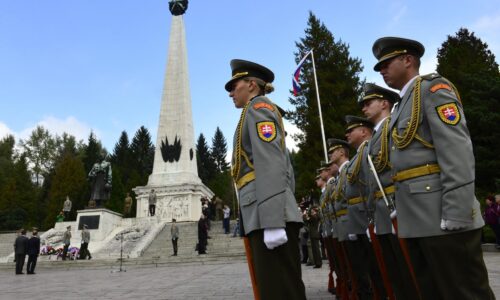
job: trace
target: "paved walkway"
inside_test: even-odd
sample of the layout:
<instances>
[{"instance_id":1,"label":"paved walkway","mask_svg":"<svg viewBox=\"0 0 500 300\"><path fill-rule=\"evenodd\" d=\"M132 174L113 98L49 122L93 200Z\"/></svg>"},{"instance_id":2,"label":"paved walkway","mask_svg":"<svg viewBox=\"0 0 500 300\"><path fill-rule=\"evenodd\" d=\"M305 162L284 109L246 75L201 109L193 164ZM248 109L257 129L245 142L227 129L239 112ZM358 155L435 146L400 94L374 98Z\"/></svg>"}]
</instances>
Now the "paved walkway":
<instances>
[{"instance_id":1,"label":"paved walkway","mask_svg":"<svg viewBox=\"0 0 500 300\"><path fill-rule=\"evenodd\" d=\"M107 268L74 270L54 269L37 269L37 275L14 275L14 268L10 271L0 270L0 296L1 300L14 299L154 299L252 299L252 292L249 279L247 266L245 262L231 262L225 263L221 261L200 265L191 264L156 267L152 266L127 268L126 272L115 272ZM325 264L322 269L313 269L309 267L303 267L303 277L306 287L308 299L333 299L326 291L327 269ZM490 273L490 281L496 295L500 297L500 253L485 253L485 259Z\"/></svg>"}]
</instances>

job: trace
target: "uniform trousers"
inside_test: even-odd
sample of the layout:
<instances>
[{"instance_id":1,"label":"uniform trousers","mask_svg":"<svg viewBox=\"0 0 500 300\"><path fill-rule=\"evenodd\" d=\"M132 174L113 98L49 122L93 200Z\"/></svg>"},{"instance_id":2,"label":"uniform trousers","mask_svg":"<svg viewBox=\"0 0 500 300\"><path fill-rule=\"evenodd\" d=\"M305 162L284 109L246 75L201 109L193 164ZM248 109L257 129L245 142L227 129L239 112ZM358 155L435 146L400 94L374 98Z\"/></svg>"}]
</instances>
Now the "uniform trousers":
<instances>
[{"instance_id":1,"label":"uniform trousers","mask_svg":"<svg viewBox=\"0 0 500 300\"><path fill-rule=\"evenodd\" d=\"M177 255L178 247L178 238L172 238L172 242L174 253L174 255Z\"/></svg>"},{"instance_id":2,"label":"uniform trousers","mask_svg":"<svg viewBox=\"0 0 500 300\"><path fill-rule=\"evenodd\" d=\"M28 256L27 269L27 273L30 274L34 274L34 271L36 266L38 254L31 254L29 255Z\"/></svg>"},{"instance_id":3,"label":"uniform trousers","mask_svg":"<svg viewBox=\"0 0 500 300\"><path fill-rule=\"evenodd\" d=\"M16 264L16 274L21 274L23 270L26 255L24 254L15 254Z\"/></svg>"},{"instance_id":4,"label":"uniform trousers","mask_svg":"<svg viewBox=\"0 0 500 300\"><path fill-rule=\"evenodd\" d=\"M284 244L269 251L264 242L263 229L251 231L248 236L253 259L253 263L257 285L261 300L271 300L306 299L305 292L305 287L302 279L298 236L301 223L287 223L285 228L288 239L288 241Z\"/></svg>"},{"instance_id":5,"label":"uniform trousers","mask_svg":"<svg viewBox=\"0 0 500 300\"><path fill-rule=\"evenodd\" d=\"M316 267L321 267L322 265L322 259L320 249L320 239L318 238L311 238L311 246L313 258L313 262Z\"/></svg>"},{"instance_id":6,"label":"uniform trousers","mask_svg":"<svg viewBox=\"0 0 500 300\"><path fill-rule=\"evenodd\" d=\"M333 272L335 272L334 254L333 243L333 238L330 236L323 238L327 256L330 271L328 275L328 291L334 293L335 293L335 283L333 279Z\"/></svg>"},{"instance_id":7,"label":"uniform trousers","mask_svg":"<svg viewBox=\"0 0 500 300\"><path fill-rule=\"evenodd\" d=\"M384 298L385 296L385 292L381 275L377 265L375 255L372 246L365 233L360 235L357 235L357 240L347 242L347 249L353 272L356 278L358 286L357 295L360 300L367 299L372 299L373 295L372 291L370 288L370 279L375 290Z\"/></svg>"},{"instance_id":8,"label":"uniform trousers","mask_svg":"<svg viewBox=\"0 0 500 300\"><path fill-rule=\"evenodd\" d=\"M391 233L387 234L377 235L377 239L381 247L382 254L387 271L392 287L394 293L397 299L417 300L419 297L417 289L413 282L409 267L405 259L398 240L397 236Z\"/></svg>"},{"instance_id":9,"label":"uniform trousers","mask_svg":"<svg viewBox=\"0 0 500 300\"><path fill-rule=\"evenodd\" d=\"M410 256L412 262L419 287L423 299L449 300L454 299L479 299L483 300L492 299L496 299L489 285L488 274L484 263L481 245L481 229L477 229L469 231L437 236L417 238L410 238L406 239Z\"/></svg>"}]
</instances>

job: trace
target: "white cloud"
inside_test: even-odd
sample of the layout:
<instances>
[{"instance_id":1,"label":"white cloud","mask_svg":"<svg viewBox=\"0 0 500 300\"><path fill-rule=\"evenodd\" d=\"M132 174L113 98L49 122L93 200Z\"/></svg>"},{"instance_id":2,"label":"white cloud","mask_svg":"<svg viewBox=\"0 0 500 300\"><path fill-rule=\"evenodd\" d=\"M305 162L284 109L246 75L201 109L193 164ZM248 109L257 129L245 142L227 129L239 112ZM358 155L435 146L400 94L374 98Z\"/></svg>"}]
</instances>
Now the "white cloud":
<instances>
[{"instance_id":1,"label":"white cloud","mask_svg":"<svg viewBox=\"0 0 500 300\"><path fill-rule=\"evenodd\" d=\"M5 124L1 122L0 123L0 139L2 139L8 135L15 135L15 133Z\"/></svg>"},{"instance_id":2,"label":"white cloud","mask_svg":"<svg viewBox=\"0 0 500 300\"><path fill-rule=\"evenodd\" d=\"M497 32L500 28L500 12L498 12L497 15L487 16L483 16L478 19L474 25L473 25L475 29L485 31Z\"/></svg>"},{"instance_id":3,"label":"white cloud","mask_svg":"<svg viewBox=\"0 0 500 300\"><path fill-rule=\"evenodd\" d=\"M298 147L297 144L292 137L297 133L299 133L301 132L295 125L291 123L287 120L284 120L284 125L286 133L287 131L287 136L285 141L288 149L291 151L293 150L298 151Z\"/></svg>"},{"instance_id":4,"label":"white cloud","mask_svg":"<svg viewBox=\"0 0 500 300\"><path fill-rule=\"evenodd\" d=\"M436 72L437 64L437 57L433 55L432 56L428 55L421 60L420 73L421 74L423 75Z\"/></svg>"},{"instance_id":5,"label":"white cloud","mask_svg":"<svg viewBox=\"0 0 500 300\"><path fill-rule=\"evenodd\" d=\"M16 136L21 139L27 139L35 128L38 126L42 126L49 131L52 135L61 135L65 132L69 134L74 136L78 140L82 140L86 141L92 129L98 139L100 136L100 132L92 128L88 125L78 120L72 116L67 117L64 119L59 119L52 116L48 116L38 122L33 126L24 129L19 132Z\"/></svg>"}]
</instances>

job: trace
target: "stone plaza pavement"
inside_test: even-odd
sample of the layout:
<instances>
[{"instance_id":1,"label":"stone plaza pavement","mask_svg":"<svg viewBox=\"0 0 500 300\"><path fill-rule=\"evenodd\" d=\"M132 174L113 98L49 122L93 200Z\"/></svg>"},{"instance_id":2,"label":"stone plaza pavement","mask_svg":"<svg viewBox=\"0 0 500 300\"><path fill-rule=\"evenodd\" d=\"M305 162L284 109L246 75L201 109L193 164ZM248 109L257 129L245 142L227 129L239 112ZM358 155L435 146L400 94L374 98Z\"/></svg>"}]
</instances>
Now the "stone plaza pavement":
<instances>
[{"instance_id":1,"label":"stone plaza pavement","mask_svg":"<svg viewBox=\"0 0 500 300\"><path fill-rule=\"evenodd\" d=\"M73 268L41 268L36 270L37 275L15 275L13 263L11 271L4 268L0 271L0 299L4 300L11 299L19 300L24 299L216 299L220 300L229 299L252 299L252 292L248 274L247 264L243 261L232 261L225 263L221 260L202 264L189 263L155 267L154 265L140 266L126 266L126 272L116 272L118 268L101 268L97 267L77 269ZM334 299L326 291L327 267L325 263L321 269L314 269L310 267L303 267L303 275L308 299ZM500 253L485 252L485 259L489 272L491 285L496 295L500 297Z\"/></svg>"}]
</instances>

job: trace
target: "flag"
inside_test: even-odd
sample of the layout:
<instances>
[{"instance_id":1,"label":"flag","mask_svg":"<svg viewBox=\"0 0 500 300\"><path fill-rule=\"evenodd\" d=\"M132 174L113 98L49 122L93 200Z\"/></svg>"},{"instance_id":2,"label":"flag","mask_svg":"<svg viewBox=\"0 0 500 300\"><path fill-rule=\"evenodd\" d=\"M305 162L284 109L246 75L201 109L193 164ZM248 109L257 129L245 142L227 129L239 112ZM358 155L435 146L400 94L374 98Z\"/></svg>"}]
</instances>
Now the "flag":
<instances>
[{"instance_id":1,"label":"flag","mask_svg":"<svg viewBox=\"0 0 500 300\"><path fill-rule=\"evenodd\" d=\"M299 80L301 68L306 59L312 52L312 50L309 51L309 52L305 54L298 64L296 69L293 75L292 81L293 89L294 96L298 96L297 95L301 90L299 82Z\"/></svg>"}]
</instances>

